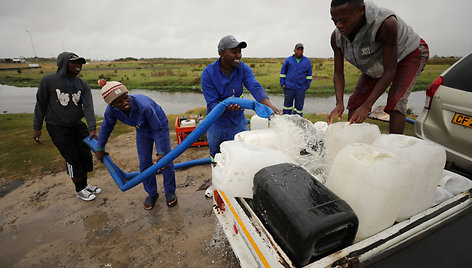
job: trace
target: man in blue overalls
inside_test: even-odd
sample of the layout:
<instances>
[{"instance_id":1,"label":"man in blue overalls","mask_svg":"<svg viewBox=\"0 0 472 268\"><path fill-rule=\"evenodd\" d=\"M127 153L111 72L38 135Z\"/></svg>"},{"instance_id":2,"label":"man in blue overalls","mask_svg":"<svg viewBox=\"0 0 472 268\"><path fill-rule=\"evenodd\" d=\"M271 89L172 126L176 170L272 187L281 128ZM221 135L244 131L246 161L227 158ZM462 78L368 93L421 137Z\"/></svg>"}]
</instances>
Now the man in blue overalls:
<instances>
[{"instance_id":1,"label":"man in blue overalls","mask_svg":"<svg viewBox=\"0 0 472 268\"><path fill-rule=\"evenodd\" d=\"M297 114L303 117L303 110L306 90L309 88L312 81L312 69L311 60L302 55L304 50L303 44L299 43L295 45L294 54L286 59L281 69L280 78L280 84L284 91L284 101L283 114Z\"/></svg>"},{"instance_id":2,"label":"man in blue overalls","mask_svg":"<svg viewBox=\"0 0 472 268\"><path fill-rule=\"evenodd\" d=\"M276 114L279 114L278 110L271 103L264 89L255 78L251 68L239 60L242 58L241 49L248 47L246 42L238 42L234 36L229 35L222 38L219 42L218 47L218 51L220 58L206 67L202 73L201 78L202 91L207 104L207 115L222 101L229 97L242 97L243 93L243 84L249 91L255 99L255 100L270 107ZM237 133L248 130L247 123L243 110L238 104L234 104L227 107L224 113L211 125L207 131L207 136L211 159L213 159L216 153L220 152L220 144L225 141L232 140ZM211 197L212 192L211 187L205 193L206 197Z\"/></svg>"},{"instance_id":3,"label":"man in blue overalls","mask_svg":"<svg viewBox=\"0 0 472 268\"><path fill-rule=\"evenodd\" d=\"M102 96L108 105L105 112L103 121L100 128L96 150L96 156L102 162L105 155L105 146L110 135L116 123L117 119L128 125L136 127L136 142L139 161L139 167L141 172L152 165L153 142L156 146L157 158L157 162L165 155L171 151L168 121L166 115L160 106L147 96L138 94L128 95L128 90L123 84L113 81L107 82L102 79L99 82L102 87ZM175 195L176 186L175 181L175 171L173 163L171 161L162 169L167 206L172 207L177 204L177 199ZM153 208L158 197L156 177L152 176L143 181L144 188L148 195L144 202L144 209L149 210Z\"/></svg>"}]
</instances>

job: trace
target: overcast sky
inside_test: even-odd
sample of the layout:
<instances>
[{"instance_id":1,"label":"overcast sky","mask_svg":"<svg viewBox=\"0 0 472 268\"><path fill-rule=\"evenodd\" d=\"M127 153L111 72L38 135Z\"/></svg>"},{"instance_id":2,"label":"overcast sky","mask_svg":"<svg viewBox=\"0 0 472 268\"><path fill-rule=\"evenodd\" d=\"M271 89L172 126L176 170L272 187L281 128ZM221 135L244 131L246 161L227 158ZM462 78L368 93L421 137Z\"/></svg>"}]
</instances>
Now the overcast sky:
<instances>
[{"instance_id":1,"label":"overcast sky","mask_svg":"<svg viewBox=\"0 0 472 268\"><path fill-rule=\"evenodd\" d=\"M329 43L330 35L334 28L329 11L330 0L242 0L238 1L216 0L85 0L75 1L53 0L0 0L0 58L9 58L21 56L30 57L34 56L34 49L38 57L54 57L63 51L71 51L87 58L96 59L112 59L128 57L144 58L163 57L192 58L217 57L217 45L220 38L231 33L240 41L246 41L248 46L243 52L243 57L285 57L292 54L295 43L302 42L305 46L305 57L332 57L332 52ZM377 5L391 9L406 22L429 44L431 56L463 56L472 51L472 0L373 0ZM34 41L32 45L29 33Z\"/></svg>"}]
</instances>

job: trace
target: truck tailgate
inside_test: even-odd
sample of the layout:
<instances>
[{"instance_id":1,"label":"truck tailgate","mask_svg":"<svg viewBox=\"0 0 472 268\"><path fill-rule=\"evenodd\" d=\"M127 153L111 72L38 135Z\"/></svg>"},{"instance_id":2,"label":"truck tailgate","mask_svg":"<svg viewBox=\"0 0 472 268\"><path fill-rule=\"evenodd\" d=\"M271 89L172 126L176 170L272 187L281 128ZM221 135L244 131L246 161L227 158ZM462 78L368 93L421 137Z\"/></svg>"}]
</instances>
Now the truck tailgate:
<instances>
[{"instance_id":1,"label":"truck tailgate","mask_svg":"<svg viewBox=\"0 0 472 268\"><path fill-rule=\"evenodd\" d=\"M424 211L412 217L370 237L325 257L304 267L351 267L359 265L364 266L371 265L380 260L397 252L403 248L422 239L446 224L472 210L472 201L470 191L466 191L438 205ZM219 202L215 202L214 210L242 267L294 267L291 261L277 244L248 204L245 199L241 198L228 196L221 190L215 190L215 197L221 198Z\"/></svg>"}]
</instances>

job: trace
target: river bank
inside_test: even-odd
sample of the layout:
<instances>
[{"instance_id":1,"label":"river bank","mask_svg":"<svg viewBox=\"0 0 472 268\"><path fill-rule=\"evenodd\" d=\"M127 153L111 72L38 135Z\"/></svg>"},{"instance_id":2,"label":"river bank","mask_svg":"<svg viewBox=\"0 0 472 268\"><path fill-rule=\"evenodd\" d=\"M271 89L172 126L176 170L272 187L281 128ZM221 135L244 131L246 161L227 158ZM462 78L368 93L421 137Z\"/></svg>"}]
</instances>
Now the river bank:
<instances>
[{"instance_id":1,"label":"river bank","mask_svg":"<svg viewBox=\"0 0 472 268\"><path fill-rule=\"evenodd\" d=\"M98 89L97 79L104 78L109 81L121 81L130 89L141 89L172 92L183 91L199 93L201 89L200 78L202 72L206 66L216 60L215 58L197 59L127 59L103 62L90 61L84 65L79 76L89 82L92 88ZM257 79L269 94L284 94L279 82L280 70L285 58L244 58L241 60L251 67ZM0 84L22 87L37 87L42 76L56 71L56 63L54 59L44 59L33 63L40 65L40 69L10 70L0 71ZM329 58L311 58L313 69L313 81L306 93L310 96L332 96L334 92L332 77L334 68L333 59ZM423 91L435 78L452 64L455 59L446 62L437 60L432 58L419 78L413 91ZM358 79L360 71L349 63L345 62L346 93L350 93ZM5 63L0 63L0 68L10 68L21 67L21 64Z\"/></svg>"},{"instance_id":2,"label":"river bank","mask_svg":"<svg viewBox=\"0 0 472 268\"><path fill-rule=\"evenodd\" d=\"M201 92L173 92L150 90L137 89L129 91L133 94L143 94L148 96L155 100L164 110L168 114L178 114L186 112L188 110L200 107L206 107L206 103ZM0 84L0 113L33 113L36 101L35 97L36 95L37 87L15 87ZM304 113L310 114L323 113L329 113L334 108L336 101L334 95L326 96L311 96L306 96L305 102ZM408 107L413 114L418 114L422 111L426 97L423 91L411 92L409 99ZM92 92L94 103L95 112L97 116L103 116L106 106L106 104L101 96L100 90L93 89ZM283 106L283 95L269 93L269 97L274 105L281 110ZM385 105L388 96L384 93L374 105L374 107ZM344 94L344 100L346 105L350 94ZM247 92L243 95L247 98L252 99L251 94ZM247 114L253 114L251 110Z\"/></svg>"}]
</instances>

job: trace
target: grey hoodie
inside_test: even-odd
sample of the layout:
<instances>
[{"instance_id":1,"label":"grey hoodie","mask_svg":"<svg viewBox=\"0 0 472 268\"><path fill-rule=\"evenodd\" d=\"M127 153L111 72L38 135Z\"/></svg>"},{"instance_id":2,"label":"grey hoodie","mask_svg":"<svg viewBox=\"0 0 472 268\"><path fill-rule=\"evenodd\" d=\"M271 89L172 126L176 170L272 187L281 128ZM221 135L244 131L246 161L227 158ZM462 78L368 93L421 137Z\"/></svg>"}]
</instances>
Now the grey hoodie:
<instances>
[{"instance_id":1,"label":"grey hoodie","mask_svg":"<svg viewBox=\"0 0 472 268\"><path fill-rule=\"evenodd\" d=\"M64 52L58 55L57 62L58 69L55 73L44 76L41 80L36 96L37 102L35 107L34 126L35 131L42 128L44 117L47 124L62 126L72 126L80 123L81 119L85 116L89 131L96 128L96 121L93 106L93 102L90 85L83 79L76 77L68 79L66 75L68 66L69 59L76 54L68 52Z\"/></svg>"}]
</instances>

